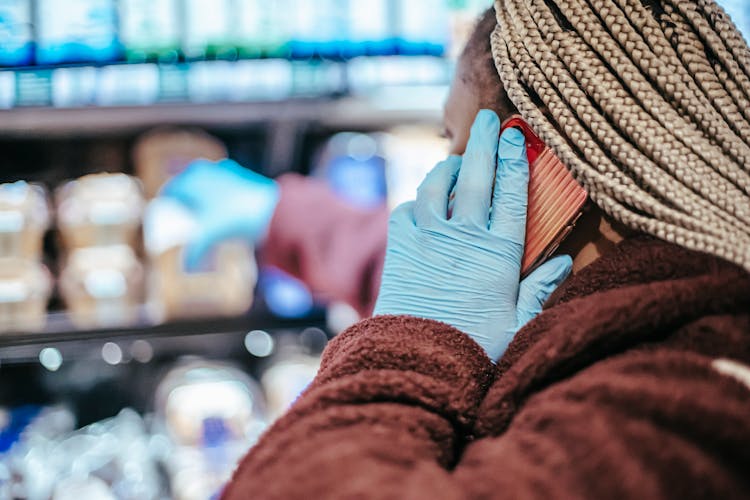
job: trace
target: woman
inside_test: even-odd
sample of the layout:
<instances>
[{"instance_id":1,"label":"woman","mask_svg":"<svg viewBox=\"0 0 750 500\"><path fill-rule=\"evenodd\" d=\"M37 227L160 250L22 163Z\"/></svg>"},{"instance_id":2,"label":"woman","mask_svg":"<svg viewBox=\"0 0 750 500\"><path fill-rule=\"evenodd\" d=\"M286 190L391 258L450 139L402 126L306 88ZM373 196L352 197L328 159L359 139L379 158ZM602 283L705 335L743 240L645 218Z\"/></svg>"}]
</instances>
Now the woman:
<instances>
[{"instance_id":1,"label":"woman","mask_svg":"<svg viewBox=\"0 0 750 500\"><path fill-rule=\"evenodd\" d=\"M493 59L511 102L587 188L599 214L632 232L615 245L621 231L596 224L575 229L582 241L597 241L593 261L563 283L546 303L544 312L520 329L495 365L488 354L502 352L506 338L523 321L516 301L525 200L523 143L515 132L506 132L497 145L498 118L494 112L479 112L463 159L453 157L435 168L420 189L416 203L400 207L391 218L385 267L375 316L354 326L331 342L314 384L243 460L223 498L730 498L750 498L750 366L750 205L748 163L750 143L750 52L731 24L711 0L596 0L497 0L492 45ZM447 216L448 197L455 179L456 199L452 217ZM470 136L458 122L452 136ZM549 272L551 288L563 272Z\"/></svg>"}]
</instances>

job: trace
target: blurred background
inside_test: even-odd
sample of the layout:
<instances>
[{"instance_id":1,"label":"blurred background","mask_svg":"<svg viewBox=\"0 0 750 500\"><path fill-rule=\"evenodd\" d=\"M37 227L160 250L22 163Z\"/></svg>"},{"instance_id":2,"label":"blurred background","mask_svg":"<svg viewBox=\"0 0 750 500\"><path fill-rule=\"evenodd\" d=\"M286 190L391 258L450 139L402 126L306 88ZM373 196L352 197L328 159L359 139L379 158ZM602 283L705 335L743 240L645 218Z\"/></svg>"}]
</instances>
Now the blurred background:
<instances>
[{"instance_id":1,"label":"blurred background","mask_svg":"<svg viewBox=\"0 0 750 500\"><path fill-rule=\"evenodd\" d=\"M446 154L439 120L456 58L478 14L492 4L484 0L0 0L0 499L215 499L240 458L269 424L290 405L313 378L326 341L359 318L351 307L313 296L304 284L276 269L257 266L253 247L223 244L209 267L188 273L181 264L180 250L192 228L189 215L152 201L161 186L195 158L230 159L273 179L290 171L324 180L343 201L368 211L410 199L426 171Z\"/></svg>"},{"instance_id":2,"label":"blurred background","mask_svg":"<svg viewBox=\"0 0 750 500\"><path fill-rule=\"evenodd\" d=\"M483 0L0 0L0 499L209 499L217 496L239 459L269 424L291 404L312 379L327 341L359 318L352 307L315 298L303 284L275 268L258 267L252 247L224 244L208 268L188 273L181 264L180 249L191 232L190 216L152 202L160 187L195 158L230 159L273 179L290 171L323 179L342 200L365 211L411 199L424 174L447 153L439 121L456 59L477 15L493 3ZM746 0L722 2L744 30L750 19Z\"/></svg>"}]
</instances>

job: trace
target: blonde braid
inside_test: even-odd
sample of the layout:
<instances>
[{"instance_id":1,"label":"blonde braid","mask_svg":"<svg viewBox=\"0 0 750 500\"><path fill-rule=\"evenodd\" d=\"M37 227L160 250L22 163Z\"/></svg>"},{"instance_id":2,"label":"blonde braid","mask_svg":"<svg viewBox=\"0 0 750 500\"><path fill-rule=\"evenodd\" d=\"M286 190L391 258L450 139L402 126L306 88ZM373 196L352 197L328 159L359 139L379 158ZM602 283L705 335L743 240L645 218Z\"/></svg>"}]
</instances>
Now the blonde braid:
<instances>
[{"instance_id":1,"label":"blonde braid","mask_svg":"<svg viewBox=\"0 0 750 500\"><path fill-rule=\"evenodd\" d=\"M707 97L712 100L713 104L725 117L727 125L734 128L743 138L746 144L750 144L750 138L747 131L750 118L750 108L741 104L747 100L742 94L737 84L731 80L727 72L718 64L713 64L706 58L703 46L699 39L682 17L675 13L674 8L668 4L664 6L666 17L677 29L667 26L664 31L665 37L671 39L676 48L676 53L687 70L693 75Z\"/></svg>"},{"instance_id":2,"label":"blonde braid","mask_svg":"<svg viewBox=\"0 0 750 500\"><path fill-rule=\"evenodd\" d=\"M702 130L709 134L708 139L721 145L723 149L722 153L731 156L723 160L744 163L750 162L750 148L743 138L739 136L727 125L725 117L721 115L721 107L714 107L707 96L698 88L699 74L694 78L681 63L653 18L638 0L619 0L621 14L625 14L633 26L626 24L617 35L621 45L624 38L637 45L637 49L642 51L643 57L635 61L644 73L649 73L658 90L672 103L676 104L681 112L690 117L690 127L682 127L680 132L693 137ZM688 144L697 155L704 155L711 151L711 143L706 140L700 145L694 142ZM609 2L605 0L599 0L593 4L602 11L607 10ZM670 113L670 118L682 121L682 117L675 113ZM702 107L692 105L697 100ZM745 127L743 131L747 134L750 127ZM608 23L608 29L615 26ZM610 20L619 16L610 16Z\"/></svg>"},{"instance_id":3,"label":"blonde braid","mask_svg":"<svg viewBox=\"0 0 750 500\"><path fill-rule=\"evenodd\" d=\"M707 252L750 269L750 96L750 49L720 8L711 0L663 0L663 12L654 14L639 0L495 0L497 24L491 38L493 58L511 102L590 193L591 199L613 218L634 229L643 231L687 248Z\"/></svg>"},{"instance_id":4,"label":"blonde braid","mask_svg":"<svg viewBox=\"0 0 750 500\"><path fill-rule=\"evenodd\" d=\"M663 170L656 168L644 168L640 152L627 142L614 143L607 157L590 158L589 162L597 165L604 161L614 175L621 174L620 169L609 162L609 157L620 158L622 164L628 169L653 192L668 200L678 194L685 196L691 210L698 214L702 214L703 210L715 208L702 198L695 196L692 191L671 181ZM629 97L615 88L610 92L602 86L611 75L604 69L596 74L591 74L588 66L571 62L570 66L575 68L576 76L587 85L592 80L598 80L600 84L593 87L592 99L610 116L621 117L621 110L635 109L634 102L621 103ZM599 139L606 144L612 144L612 140L607 137L617 133L603 117L599 115L593 107L580 109L587 106L586 96L574 80L568 91L578 93L581 100L573 108L591 118L593 131L602 131L603 136ZM533 18L539 20L541 31L544 31L543 24L550 19L557 25L551 13L532 9ZM562 58L570 47L570 43L563 43L557 52ZM558 66L551 70L558 75L565 76L565 70ZM559 30L554 35L565 37L565 33ZM645 115L638 117L642 120L647 120L651 117ZM570 112L565 107L561 112ZM629 125L624 123L623 127L627 129ZM684 217L682 217L683 223L687 223ZM611 103L611 98L617 102ZM709 222L710 218L702 221ZM723 213L719 209L719 216ZM676 188L680 193L675 193ZM578 60L582 59L579 55Z\"/></svg>"},{"instance_id":5,"label":"blonde braid","mask_svg":"<svg viewBox=\"0 0 750 500\"><path fill-rule=\"evenodd\" d=\"M642 169L637 157L638 153L630 144L624 143L622 154L627 155L631 153L624 161L625 166L631 166L637 177L645 180L650 187L657 191L660 187L674 185L665 179L661 170L657 169L646 169L646 175L650 171L657 174L654 178L641 177ZM594 122L592 128L597 129L602 128L612 130L606 121L596 113L595 109L585 109L586 104L586 97L576 83L572 83L566 90L564 94L579 94L570 99L578 99L573 107L587 116L591 117ZM609 161L609 157L600 155L598 150L595 146L587 149L594 156L589 158L589 162L602 168L606 167L608 172L618 180L627 180L631 182L630 188L638 188L638 185L633 183L613 164ZM671 218L677 217L684 223L691 224L687 217L674 211L664 208L660 205L652 205L653 209L661 209L659 216ZM554 66L554 59L550 73L561 79L566 79L566 71L558 66ZM561 112L568 113L569 122L575 122L575 117L568 111L567 107L562 107ZM534 12L534 19L540 19L542 23L546 17L543 12ZM662 193L667 199L674 194L669 191ZM537 85L535 90L542 93L546 91ZM576 132L579 136L586 133L582 128ZM559 103L550 101L549 106L557 107ZM558 81L558 88L566 87L563 82ZM580 71L586 72L585 66L579 65ZM638 203L637 199L629 199L629 203ZM647 206L638 206L643 210L648 210ZM701 210L697 207L691 207L696 210ZM550 99L555 100L554 94ZM599 89L597 85L595 92ZM689 194L686 190L682 192ZM576 142L581 143L582 139ZM586 77L584 74L584 82Z\"/></svg>"}]
</instances>

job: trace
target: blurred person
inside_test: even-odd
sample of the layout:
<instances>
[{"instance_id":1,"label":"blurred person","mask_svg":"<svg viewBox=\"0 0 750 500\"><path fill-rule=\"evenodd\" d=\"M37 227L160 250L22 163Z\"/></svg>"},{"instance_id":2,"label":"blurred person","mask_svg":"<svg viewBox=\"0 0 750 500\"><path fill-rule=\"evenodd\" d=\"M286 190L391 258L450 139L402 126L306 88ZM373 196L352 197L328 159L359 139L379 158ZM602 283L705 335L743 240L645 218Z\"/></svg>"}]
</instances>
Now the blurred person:
<instances>
[{"instance_id":1,"label":"blurred person","mask_svg":"<svg viewBox=\"0 0 750 500\"><path fill-rule=\"evenodd\" d=\"M388 209L384 206L367 209L354 207L344 201L323 181L289 173L273 181L230 160L215 162L200 160L166 186L161 194L174 198L190 207L198 218L199 229L186 252L186 263L189 268L196 268L217 243L226 239L242 238L261 248L261 262L284 270L302 281L317 295L326 299L343 301L355 308L362 318L371 315L379 287L386 244ZM449 154L460 155L465 151L472 119L482 107L495 110L503 121L517 111L500 84L490 51L488 39L495 25L491 11L487 11L472 34L459 60L456 74L444 111L444 134L450 141ZM562 243L559 253L574 256L573 272L581 269L623 238L623 226L604 215L596 205L590 204L577 224L580 229ZM720 2L732 8L731 13L739 16L740 10L729 0Z\"/></svg>"},{"instance_id":2,"label":"blurred person","mask_svg":"<svg viewBox=\"0 0 750 500\"><path fill-rule=\"evenodd\" d=\"M427 175L414 201L398 207L390 218L386 257L374 317L358 323L329 343L314 383L246 456L223 494L225 498L716 498L749 498L750 418L750 50L725 14L712 0L496 0L495 10L484 15L463 55L446 110L446 127L458 153L467 138L464 156L451 156ZM510 128L499 137L500 114L518 111L588 190L595 222L576 226L572 241L580 252L548 261L530 296L519 276L525 229L528 166L522 133ZM524 296L540 298L545 310L530 322ZM451 216L448 210L450 192L456 192ZM571 265L575 273L558 287Z\"/></svg>"},{"instance_id":3,"label":"blurred person","mask_svg":"<svg viewBox=\"0 0 750 500\"><path fill-rule=\"evenodd\" d=\"M185 250L185 264L188 269L198 268L219 241L240 238L260 248L260 263L280 268L301 280L317 295L327 299L344 301L354 307L361 316L370 315L376 297L386 244L388 210L385 205L368 208L354 206L337 195L325 181L296 174L286 174L275 180L263 176L227 159L219 162L197 160L164 186L160 196L178 200L189 208L198 221L198 229Z\"/></svg>"}]
</instances>

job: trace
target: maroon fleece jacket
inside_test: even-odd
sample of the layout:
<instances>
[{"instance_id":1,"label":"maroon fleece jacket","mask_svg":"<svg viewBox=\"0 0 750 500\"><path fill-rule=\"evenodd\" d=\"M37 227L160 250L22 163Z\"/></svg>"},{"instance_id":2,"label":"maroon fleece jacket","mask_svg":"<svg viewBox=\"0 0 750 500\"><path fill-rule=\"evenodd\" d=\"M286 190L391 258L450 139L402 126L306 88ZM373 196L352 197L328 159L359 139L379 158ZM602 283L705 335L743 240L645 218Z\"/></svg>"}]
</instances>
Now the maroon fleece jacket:
<instances>
[{"instance_id":1,"label":"maroon fleece jacket","mask_svg":"<svg viewBox=\"0 0 750 500\"><path fill-rule=\"evenodd\" d=\"M750 498L750 274L733 265L647 237L632 238L564 283L547 303L545 311L519 331L503 358L494 366L471 338L443 323L403 316L376 317L358 323L329 343L316 381L245 457L224 493L224 499L357 498L568 498L573 499Z\"/></svg>"}]
</instances>

